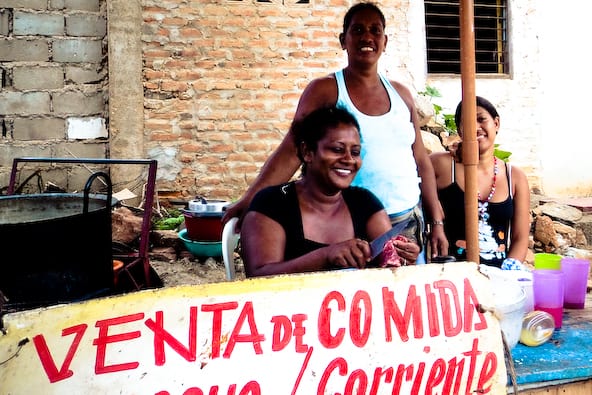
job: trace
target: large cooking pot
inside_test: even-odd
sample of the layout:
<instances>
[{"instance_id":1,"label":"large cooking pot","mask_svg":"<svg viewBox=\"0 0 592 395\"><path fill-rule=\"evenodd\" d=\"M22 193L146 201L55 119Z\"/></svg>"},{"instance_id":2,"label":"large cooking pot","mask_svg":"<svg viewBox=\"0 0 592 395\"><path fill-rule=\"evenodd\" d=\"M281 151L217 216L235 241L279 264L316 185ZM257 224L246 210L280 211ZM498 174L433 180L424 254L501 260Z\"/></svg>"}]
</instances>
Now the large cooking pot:
<instances>
[{"instance_id":1,"label":"large cooking pot","mask_svg":"<svg viewBox=\"0 0 592 395\"><path fill-rule=\"evenodd\" d=\"M91 298L111 293L114 285L113 265L112 260L111 209L118 201L112 197L111 181L106 173L100 172L91 175L82 194L61 193L0 196L0 243L3 247L0 253L0 290L8 300L8 309L17 310ZM104 178L109 186L107 195L89 194L90 186L94 179L99 176Z\"/></svg>"}]
</instances>

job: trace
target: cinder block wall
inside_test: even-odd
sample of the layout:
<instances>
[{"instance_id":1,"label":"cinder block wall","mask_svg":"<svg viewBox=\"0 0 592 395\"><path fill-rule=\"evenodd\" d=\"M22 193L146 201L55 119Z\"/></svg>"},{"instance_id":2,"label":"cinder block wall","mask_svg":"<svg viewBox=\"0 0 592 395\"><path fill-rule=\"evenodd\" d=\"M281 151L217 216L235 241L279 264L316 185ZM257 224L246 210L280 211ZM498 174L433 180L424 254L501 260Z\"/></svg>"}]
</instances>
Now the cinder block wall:
<instances>
[{"instance_id":1,"label":"cinder block wall","mask_svg":"<svg viewBox=\"0 0 592 395\"><path fill-rule=\"evenodd\" d=\"M108 150L107 116L108 112L106 41L106 0L0 0L0 67L2 88L0 92L0 187L6 187L13 157L25 156L62 157L106 157ZM59 179L65 184L84 185L84 181L88 176L88 171L72 171Z\"/></svg>"}]
</instances>

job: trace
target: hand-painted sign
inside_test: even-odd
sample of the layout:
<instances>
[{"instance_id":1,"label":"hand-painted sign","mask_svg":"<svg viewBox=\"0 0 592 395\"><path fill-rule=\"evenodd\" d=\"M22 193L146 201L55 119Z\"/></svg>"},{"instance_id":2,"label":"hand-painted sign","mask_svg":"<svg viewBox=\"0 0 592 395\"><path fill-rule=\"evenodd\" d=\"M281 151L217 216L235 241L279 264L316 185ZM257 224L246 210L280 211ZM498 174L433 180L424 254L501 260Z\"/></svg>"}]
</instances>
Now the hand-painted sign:
<instances>
[{"instance_id":1,"label":"hand-painted sign","mask_svg":"<svg viewBox=\"0 0 592 395\"><path fill-rule=\"evenodd\" d=\"M166 288L5 315L0 340L0 394L93 394L224 395L399 394L505 394L506 372L499 324L492 314L479 309L478 305L493 306L490 284L473 263L455 263L409 267L292 275L224 283Z\"/></svg>"}]
</instances>

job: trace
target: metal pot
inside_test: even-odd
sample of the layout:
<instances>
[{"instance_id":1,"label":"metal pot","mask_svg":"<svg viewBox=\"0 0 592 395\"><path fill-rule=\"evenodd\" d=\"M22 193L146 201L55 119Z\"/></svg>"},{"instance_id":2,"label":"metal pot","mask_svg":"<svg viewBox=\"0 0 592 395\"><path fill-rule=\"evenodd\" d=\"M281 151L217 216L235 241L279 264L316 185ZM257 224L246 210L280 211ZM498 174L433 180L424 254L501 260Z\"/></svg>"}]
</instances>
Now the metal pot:
<instances>
[{"instance_id":1,"label":"metal pot","mask_svg":"<svg viewBox=\"0 0 592 395\"><path fill-rule=\"evenodd\" d=\"M8 308L17 310L51 305L58 303L87 299L112 292L114 279L113 272L111 237L111 209L118 201L111 196L111 181L105 173L95 173L89 180L87 187L97 174L105 176L109 183L109 193L105 195L91 195L86 187L84 194L70 194L66 193L50 194L9 195L0 197L0 238L3 248L1 256L0 281L0 289L9 300Z\"/></svg>"}]
</instances>

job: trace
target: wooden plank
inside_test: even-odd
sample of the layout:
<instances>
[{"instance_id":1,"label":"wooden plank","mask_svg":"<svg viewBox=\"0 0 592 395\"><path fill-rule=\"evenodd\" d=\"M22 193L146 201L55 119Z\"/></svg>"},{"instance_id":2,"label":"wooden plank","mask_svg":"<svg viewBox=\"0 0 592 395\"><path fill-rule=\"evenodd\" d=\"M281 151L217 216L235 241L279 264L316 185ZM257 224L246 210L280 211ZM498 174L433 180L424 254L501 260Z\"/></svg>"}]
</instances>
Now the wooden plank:
<instances>
[{"instance_id":1,"label":"wooden plank","mask_svg":"<svg viewBox=\"0 0 592 395\"><path fill-rule=\"evenodd\" d=\"M585 381L581 381L573 383L566 384L553 386L548 386L543 388L528 390L523 390L518 393L521 395L588 395L592 394L592 380Z\"/></svg>"},{"instance_id":2,"label":"wooden plank","mask_svg":"<svg viewBox=\"0 0 592 395\"><path fill-rule=\"evenodd\" d=\"M555 331L551 339L546 343L537 347L529 347L519 344L512 350L512 354L516 370L520 393L532 395L547 394L592 394L592 348L588 342L592 335L592 294L587 294L586 309L564 309L564 324L562 328ZM582 379L576 383L557 384L565 381ZM511 386L507 389L511 393Z\"/></svg>"}]
</instances>

